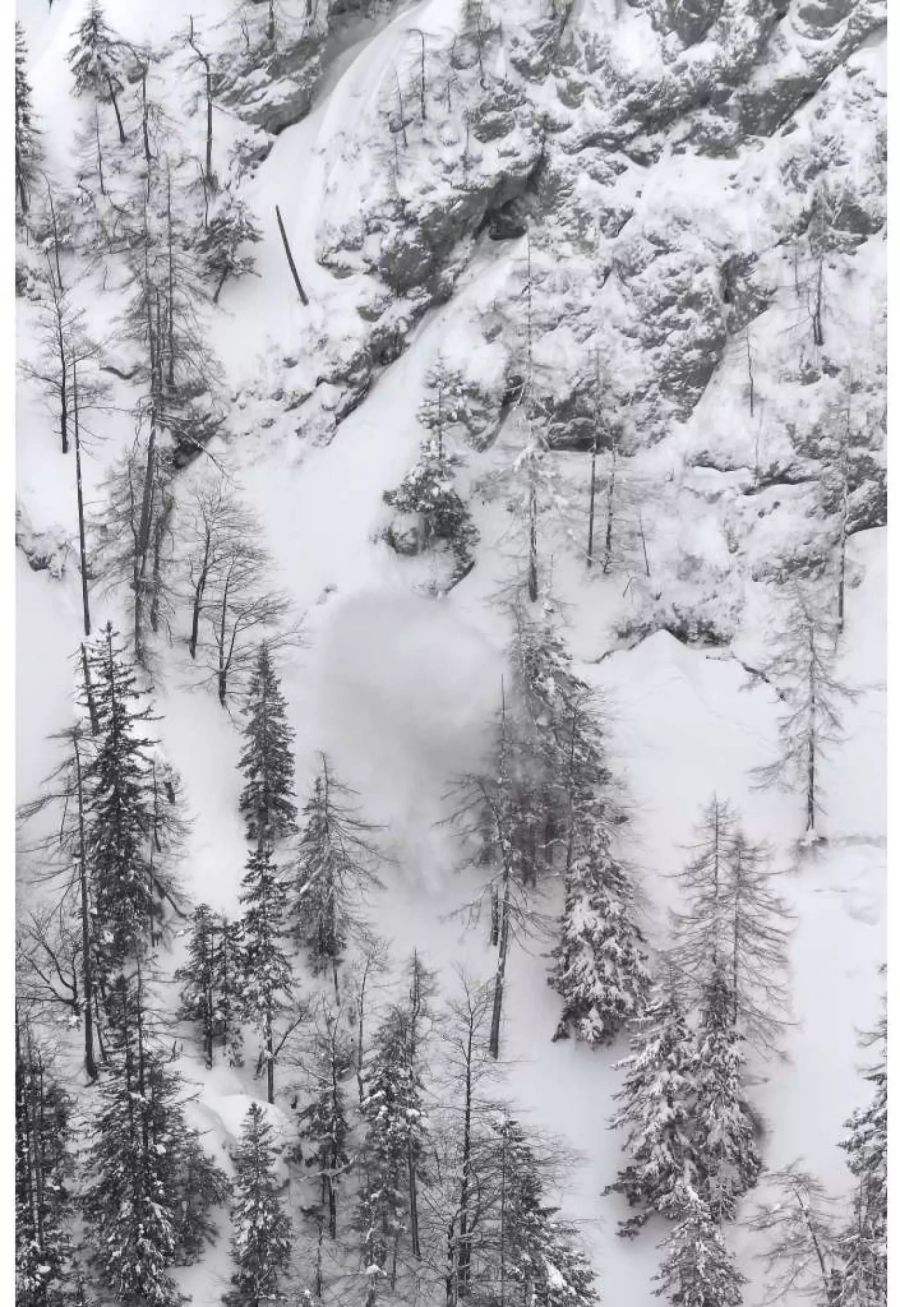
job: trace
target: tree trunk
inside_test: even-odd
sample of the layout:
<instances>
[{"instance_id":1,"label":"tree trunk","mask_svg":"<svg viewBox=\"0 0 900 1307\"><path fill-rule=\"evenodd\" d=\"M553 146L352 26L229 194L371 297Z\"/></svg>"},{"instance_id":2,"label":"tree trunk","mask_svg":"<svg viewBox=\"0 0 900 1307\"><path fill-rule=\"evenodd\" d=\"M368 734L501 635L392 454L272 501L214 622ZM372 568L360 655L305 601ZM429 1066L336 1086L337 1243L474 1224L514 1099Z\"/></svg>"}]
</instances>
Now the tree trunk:
<instances>
[{"instance_id":1,"label":"tree trunk","mask_svg":"<svg viewBox=\"0 0 900 1307\"><path fill-rule=\"evenodd\" d=\"M596 480L596 464L598 444L598 433L595 429L595 433L591 457L590 487L589 498L589 514L586 565L589 570L593 565L593 551L595 516Z\"/></svg>"},{"instance_id":2,"label":"tree trunk","mask_svg":"<svg viewBox=\"0 0 900 1307\"><path fill-rule=\"evenodd\" d=\"M146 195L149 201L151 191L151 175L152 159L149 136L148 104L147 97L147 69L145 65L141 71L142 105L142 136L147 175Z\"/></svg>"},{"instance_id":3,"label":"tree trunk","mask_svg":"<svg viewBox=\"0 0 900 1307\"><path fill-rule=\"evenodd\" d=\"M807 792L806 796L807 832L815 832L816 802L816 778L817 748L816 729L817 695L815 660L814 635L810 630L809 706L807 753Z\"/></svg>"},{"instance_id":4,"label":"tree trunk","mask_svg":"<svg viewBox=\"0 0 900 1307\"><path fill-rule=\"evenodd\" d=\"M60 364L60 429L62 453L67 454L69 449L68 432L68 365L62 321L62 302L56 304L57 324L57 340Z\"/></svg>"},{"instance_id":5,"label":"tree trunk","mask_svg":"<svg viewBox=\"0 0 900 1307\"><path fill-rule=\"evenodd\" d=\"M265 1021L265 1036L267 1071L267 1100L269 1104L274 1104L274 1053L273 1030L273 1020L271 1002L266 1006Z\"/></svg>"},{"instance_id":6,"label":"tree trunk","mask_svg":"<svg viewBox=\"0 0 900 1307\"><path fill-rule=\"evenodd\" d=\"M155 461L155 444L156 438L155 413L151 417L151 427L147 450L140 519L138 533L135 578L134 613L134 633L135 657L139 664L144 665L143 626L144 588L149 545Z\"/></svg>"},{"instance_id":7,"label":"tree trunk","mask_svg":"<svg viewBox=\"0 0 900 1307\"><path fill-rule=\"evenodd\" d=\"M174 262L171 196L171 172L167 169L167 246L168 268L168 314L167 318L168 332L168 354L167 383L170 389L174 389L175 383L175 355L174 310L175 279Z\"/></svg>"},{"instance_id":8,"label":"tree trunk","mask_svg":"<svg viewBox=\"0 0 900 1307\"><path fill-rule=\"evenodd\" d=\"M532 463L529 472L529 553L528 576L528 595L531 602L536 602L538 595L538 554L537 531L537 498L536 473Z\"/></svg>"},{"instance_id":9,"label":"tree trunk","mask_svg":"<svg viewBox=\"0 0 900 1307\"><path fill-rule=\"evenodd\" d=\"M824 345L824 335L822 321L823 297L823 259L821 255L818 261L816 282L815 305L813 316L813 332L814 344L820 347Z\"/></svg>"},{"instance_id":10,"label":"tree trunk","mask_svg":"<svg viewBox=\"0 0 900 1307\"><path fill-rule=\"evenodd\" d=\"M209 187L215 190L215 180L212 163L213 141L213 108L211 75L208 58L206 61L206 82L207 116L206 161L206 170Z\"/></svg>"},{"instance_id":11,"label":"tree trunk","mask_svg":"<svg viewBox=\"0 0 900 1307\"><path fill-rule=\"evenodd\" d=\"M73 392L75 457L77 504L79 539L80 567L84 633L87 638L91 633L86 550L80 439L78 392L77 383L77 364L73 358Z\"/></svg>"},{"instance_id":12,"label":"tree trunk","mask_svg":"<svg viewBox=\"0 0 900 1307\"><path fill-rule=\"evenodd\" d=\"M491 1025L489 1040L489 1053L496 1060L499 1056L499 1044L505 981L505 974L509 945L510 875L507 869L504 875L504 890L501 911L498 958L494 984Z\"/></svg>"},{"instance_id":13,"label":"tree trunk","mask_svg":"<svg viewBox=\"0 0 900 1307\"><path fill-rule=\"evenodd\" d=\"M603 562L602 569L604 575L608 574L611 566L613 537L614 515L614 504L616 469L616 452L614 443L611 447L611 457L609 478L607 490L607 512Z\"/></svg>"},{"instance_id":14,"label":"tree trunk","mask_svg":"<svg viewBox=\"0 0 900 1307\"><path fill-rule=\"evenodd\" d=\"M126 136L116 96L111 77L107 76L107 82L111 103L114 110L118 128L120 143L124 145L126 142Z\"/></svg>"},{"instance_id":15,"label":"tree trunk","mask_svg":"<svg viewBox=\"0 0 900 1307\"><path fill-rule=\"evenodd\" d=\"M99 124L99 112L95 107L95 135L97 159L98 176L101 195L106 196L103 171L103 162L100 133Z\"/></svg>"},{"instance_id":16,"label":"tree trunk","mask_svg":"<svg viewBox=\"0 0 900 1307\"><path fill-rule=\"evenodd\" d=\"M293 257L279 207L277 204L275 210L279 229L292 276L301 301L305 308L309 305L309 300L302 286Z\"/></svg>"},{"instance_id":17,"label":"tree trunk","mask_svg":"<svg viewBox=\"0 0 900 1307\"><path fill-rule=\"evenodd\" d=\"M98 1073L95 1057L93 1031L93 1014L94 996L90 925L90 909L86 862L82 771L77 735L73 741L76 775L76 791L79 841L78 870L82 940L82 964L84 999L84 1034L85 1070L89 1080L93 1082L97 1079Z\"/></svg>"},{"instance_id":18,"label":"tree trunk","mask_svg":"<svg viewBox=\"0 0 900 1307\"><path fill-rule=\"evenodd\" d=\"M81 657L86 699L87 703L92 735L96 736L99 731L99 719L94 698L89 665L85 646L82 641L81 648Z\"/></svg>"},{"instance_id":19,"label":"tree trunk","mask_svg":"<svg viewBox=\"0 0 900 1307\"><path fill-rule=\"evenodd\" d=\"M411 1141L407 1146L410 1232L412 1252L417 1259L422 1259L419 1230L417 1182L417 1175L414 1155Z\"/></svg>"},{"instance_id":20,"label":"tree trunk","mask_svg":"<svg viewBox=\"0 0 900 1307\"><path fill-rule=\"evenodd\" d=\"M465 1065L465 1084L463 1130L463 1143L459 1206L459 1232L456 1258L455 1301L468 1296L470 1279L471 1257L469 1222L469 1202L471 1178L471 1136L473 1099L472 1066L474 1032L472 1018L470 1014Z\"/></svg>"}]
</instances>

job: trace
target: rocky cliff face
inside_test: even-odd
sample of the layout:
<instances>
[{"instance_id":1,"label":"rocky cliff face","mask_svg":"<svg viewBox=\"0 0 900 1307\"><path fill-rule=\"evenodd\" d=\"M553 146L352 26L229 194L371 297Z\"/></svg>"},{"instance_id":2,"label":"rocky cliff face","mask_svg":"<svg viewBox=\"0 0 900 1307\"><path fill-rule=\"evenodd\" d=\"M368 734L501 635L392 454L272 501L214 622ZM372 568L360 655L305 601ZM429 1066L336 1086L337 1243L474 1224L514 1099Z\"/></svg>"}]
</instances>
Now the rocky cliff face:
<instances>
[{"instance_id":1,"label":"rocky cliff face","mask_svg":"<svg viewBox=\"0 0 900 1307\"><path fill-rule=\"evenodd\" d=\"M666 502L659 469L690 497L693 466L716 469L702 494L720 516L727 572L733 575L734 531L760 536L759 557L748 564L754 575L781 571L798 550L787 540L796 511L830 529L820 484L831 435L845 419L851 426L853 520L870 525L883 521L883 442L884 6L875 0L769 1L598 3L552 8L535 4L420 6L414 15L382 16L384 34L369 45L361 110L352 130L322 137L330 173L314 234L316 258L355 310L334 339L318 320L298 353L315 356L315 369L292 370L298 432L325 441L363 397L380 369L398 357L424 312L457 296L454 319L484 345L454 360L461 413L477 408L476 448L496 440L528 370L552 448L589 449L600 422L602 449L645 460L656 501ZM673 565L701 609L711 597L709 578L678 556ZM669 497L673 515L685 512L678 494ZM817 545L799 551L814 568Z\"/></svg>"}]
</instances>

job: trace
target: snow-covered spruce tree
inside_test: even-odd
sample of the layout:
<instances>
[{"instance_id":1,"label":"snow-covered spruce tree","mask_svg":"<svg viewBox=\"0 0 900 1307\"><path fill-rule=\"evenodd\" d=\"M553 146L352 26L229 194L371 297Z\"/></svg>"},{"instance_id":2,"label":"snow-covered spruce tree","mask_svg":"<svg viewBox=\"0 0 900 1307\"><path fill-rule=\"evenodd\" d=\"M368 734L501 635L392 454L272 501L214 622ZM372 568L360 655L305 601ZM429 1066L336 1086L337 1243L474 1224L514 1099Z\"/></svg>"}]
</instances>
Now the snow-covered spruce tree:
<instances>
[{"instance_id":1,"label":"snow-covered spruce tree","mask_svg":"<svg viewBox=\"0 0 900 1307\"><path fill-rule=\"evenodd\" d=\"M674 1211L678 1217L678 1223L664 1242L666 1254L659 1272L654 1278L659 1284L654 1294L665 1298L674 1307L739 1307L743 1300L742 1287L747 1280L739 1271L724 1241L720 1228L700 1194L687 1181L678 1185Z\"/></svg>"},{"instance_id":2,"label":"snow-covered spruce tree","mask_svg":"<svg viewBox=\"0 0 900 1307\"><path fill-rule=\"evenodd\" d=\"M739 817L730 806L714 797L701 814L691 860L678 875L683 891L685 907L673 915L673 958L692 989L692 998L699 1003L714 973L723 966L729 978L735 1022L747 1039L763 1052L772 1051L788 1013L787 954L792 918L788 905L773 889L775 875L771 870L767 848L749 842L740 827Z\"/></svg>"},{"instance_id":3,"label":"snow-covered spruce tree","mask_svg":"<svg viewBox=\"0 0 900 1307\"><path fill-rule=\"evenodd\" d=\"M695 1095L691 1117L691 1131L698 1171L697 1189L716 1222L734 1219L738 1199L756 1185L761 1167L755 1136L755 1126L746 1108L743 1074L745 1055L743 1049L744 1038L734 1023L733 994L724 968L720 967L710 980L703 998L696 1035Z\"/></svg>"},{"instance_id":4,"label":"snow-covered spruce tree","mask_svg":"<svg viewBox=\"0 0 900 1307\"><path fill-rule=\"evenodd\" d=\"M91 0L88 11L73 33L74 43L67 57L74 80L74 92L76 96L89 95L100 103L111 105L115 116L120 143L125 144L126 136L118 101L124 85L126 57L126 46L109 26L99 0Z\"/></svg>"},{"instance_id":5,"label":"snow-covered spruce tree","mask_svg":"<svg viewBox=\"0 0 900 1307\"><path fill-rule=\"evenodd\" d=\"M287 721L285 699L266 643L262 642L259 647L244 707L246 722L243 732L246 742L238 764L246 781L240 797L240 810L246 821L248 840L271 844L295 830L296 808L292 801L294 761L291 746L295 734Z\"/></svg>"},{"instance_id":6,"label":"snow-covered spruce tree","mask_svg":"<svg viewBox=\"0 0 900 1307\"><path fill-rule=\"evenodd\" d=\"M40 151L32 104L32 89L28 78L27 67L28 54L24 32L20 23L16 20L15 32L15 187L19 213L23 219L28 214L31 189L40 159Z\"/></svg>"},{"instance_id":7,"label":"snow-covered spruce tree","mask_svg":"<svg viewBox=\"0 0 900 1307\"><path fill-rule=\"evenodd\" d=\"M448 453L439 434L423 441L416 464L405 475L397 488L384 492L384 502L397 511L400 521L390 524L384 536L397 552L420 553L440 545L446 545L454 559L450 588L471 569L478 534L467 507L453 486L454 473L461 461L459 457Z\"/></svg>"},{"instance_id":8,"label":"snow-covered spruce tree","mask_svg":"<svg viewBox=\"0 0 900 1307\"><path fill-rule=\"evenodd\" d=\"M15 1027L15 1268L16 1302L21 1307L62 1307L66 1302L71 1249L67 1225L71 1204L70 1184L72 1164L68 1150L71 1132L72 1101L57 1079L53 1065L35 1039L29 1020L22 1018L17 1005Z\"/></svg>"},{"instance_id":9,"label":"snow-covered spruce tree","mask_svg":"<svg viewBox=\"0 0 900 1307\"><path fill-rule=\"evenodd\" d=\"M550 1170L547 1159L542 1157L517 1120L504 1114L494 1126L497 1169L494 1185L498 1189L495 1219L494 1280L499 1284L500 1300L522 1307L563 1307L564 1303L588 1307L599 1301L589 1262L577 1243L574 1227L559 1217L558 1210L547 1203L545 1195Z\"/></svg>"},{"instance_id":10,"label":"snow-covered spruce tree","mask_svg":"<svg viewBox=\"0 0 900 1307\"><path fill-rule=\"evenodd\" d=\"M318 1009L306 1066L310 1079L310 1098L301 1115L301 1138L309 1147L304 1149L306 1165L315 1170L320 1187L316 1213L332 1240L337 1238L338 1216L338 1197L341 1179L351 1164L348 1147L349 1125L347 1113L345 1082L353 1067L353 1044L343 1027L342 1009L332 1007L322 998Z\"/></svg>"},{"instance_id":11,"label":"snow-covered spruce tree","mask_svg":"<svg viewBox=\"0 0 900 1307\"><path fill-rule=\"evenodd\" d=\"M388 1010L376 1033L364 1074L365 1095L361 1109L366 1128L363 1152L364 1166L361 1194L361 1227L367 1233L365 1259L368 1266L376 1265L392 1291L396 1288L398 1254L402 1236L409 1234L413 1255L420 1256L416 1195L427 1141L427 1121L423 1100L422 1072L413 1025L413 1012L407 1004L396 1004Z\"/></svg>"},{"instance_id":12,"label":"snow-covered spruce tree","mask_svg":"<svg viewBox=\"0 0 900 1307\"><path fill-rule=\"evenodd\" d=\"M842 1239L844 1271L839 1302L841 1307L886 1307L888 1300L887 1255L887 1033L886 1018L882 1018L875 1032L866 1042L878 1044L878 1061L865 1072L865 1077L874 1087L873 1100L865 1107L857 1110L846 1123L849 1133L840 1144L847 1154L848 1165L856 1180L851 1220Z\"/></svg>"},{"instance_id":13,"label":"snow-covered spruce tree","mask_svg":"<svg viewBox=\"0 0 900 1307\"><path fill-rule=\"evenodd\" d=\"M100 1104L93 1126L88 1157L89 1184L83 1199L94 1262L103 1283L124 1304L148 1303L156 1307L177 1307L182 1301L168 1268L197 1254L204 1237L212 1231L207 1218L208 1206L221 1200L227 1184L218 1169L201 1152L195 1135L185 1122L178 1077L169 1068L148 1022L141 972L133 980L120 973L110 987L107 1003L109 1020L107 1068L100 1081ZM189 1195L191 1206L182 1206Z\"/></svg>"},{"instance_id":14,"label":"snow-covered spruce tree","mask_svg":"<svg viewBox=\"0 0 900 1307\"><path fill-rule=\"evenodd\" d=\"M241 1032L237 1016L242 1002L243 988L237 923L231 923L211 910L207 904L200 904L194 912L187 961L175 974L175 980L181 984L178 1018L196 1024L207 1067L213 1066L216 1044L222 1044L231 1065L241 1065Z\"/></svg>"},{"instance_id":15,"label":"snow-covered spruce tree","mask_svg":"<svg viewBox=\"0 0 900 1307\"><path fill-rule=\"evenodd\" d=\"M536 619L517 603L512 610L514 633L509 649L510 689L502 688L491 772L461 778L456 787L457 806L453 816L474 848L473 863L495 869L479 901L491 904L491 940L499 949L496 991L501 1005L509 940L526 936L538 924L529 892L544 872L559 872L567 882L557 966L549 982L561 990L566 1006L561 1026L592 1040L612 1038L628 1016L639 1009L647 983L633 887L620 861L610 853L614 832L623 819L605 756L605 746L595 698L587 684L576 675L556 625L551 605ZM491 1045L499 1045L499 1013Z\"/></svg>"},{"instance_id":16,"label":"snow-covered spruce tree","mask_svg":"<svg viewBox=\"0 0 900 1307\"><path fill-rule=\"evenodd\" d=\"M767 677L779 686L787 707L779 721L779 756L773 763L756 769L755 775L761 786L777 785L783 788L796 788L803 792L806 824L805 840L810 843L822 837L816 822L824 811L820 773L823 761L844 736L839 705L854 698L854 693L836 678L835 630L833 620L812 595L795 583L773 641L774 651L764 668Z\"/></svg>"},{"instance_id":17,"label":"snow-covered spruce tree","mask_svg":"<svg viewBox=\"0 0 900 1307\"><path fill-rule=\"evenodd\" d=\"M226 1175L209 1157L198 1134L180 1118L175 1125L177 1165L170 1189L174 1211L174 1232L177 1249L177 1264L194 1264L201 1259L208 1244L214 1244L219 1230L210 1214L211 1209L224 1205L231 1194L231 1185Z\"/></svg>"},{"instance_id":18,"label":"snow-covered spruce tree","mask_svg":"<svg viewBox=\"0 0 900 1307\"><path fill-rule=\"evenodd\" d=\"M336 1000L340 1002L338 972L351 933L359 924L359 911L369 890L382 887L377 871L384 858L370 837L379 828L363 820L355 803L356 792L334 778L328 758L323 754L310 798L303 809L303 830L294 867L290 913L293 936L307 950L314 973L331 971Z\"/></svg>"},{"instance_id":19,"label":"snow-covered spruce tree","mask_svg":"<svg viewBox=\"0 0 900 1307\"><path fill-rule=\"evenodd\" d=\"M836 1307L840 1302L841 1273L838 1228L834 1202L826 1194L820 1182L793 1163L779 1172L765 1172L761 1179L771 1196L759 1205L748 1222L749 1228L766 1236L766 1243L762 1253L770 1278L767 1287L770 1301L791 1300L794 1295L808 1297L823 1307Z\"/></svg>"},{"instance_id":20,"label":"snow-covered spruce tree","mask_svg":"<svg viewBox=\"0 0 900 1307\"><path fill-rule=\"evenodd\" d=\"M671 968L655 983L644 1014L635 1022L631 1054L618 1065L626 1071L624 1085L615 1097L621 1105L611 1122L612 1127L626 1130L624 1146L630 1159L608 1191L620 1193L638 1213L620 1224L619 1235L633 1237L654 1212L674 1216L678 1186L685 1181L695 1187L700 1163L692 1138L692 1119L697 1071L696 1054L690 1029Z\"/></svg>"},{"instance_id":21,"label":"snow-covered spruce tree","mask_svg":"<svg viewBox=\"0 0 900 1307\"><path fill-rule=\"evenodd\" d=\"M234 1269L231 1279L232 1287L222 1300L228 1307L262 1307L263 1303L281 1302L282 1281L290 1261L293 1244L291 1220L278 1195L271 1125L266 1120L259 1104L253 1103L245 1119L240 1142L234 1154L235 1177L232 1216L234 1231L231 1244L231 1253Z\"/></svg>"},{"instance_id":22,"label":"snow-covered spruce tree","mask_svg":"<svg viewBox=\"0 0 900 1307\"><path fill-rule=\"evenodd\" d=\"M231 188L225 188L218 196L207 223L198 236L197 249L207 275L214 284L213 303L217 303L223 287L229 278L235 279L251 274L254 270L255 260L249 246L261 240L261 233L244 201L233 194Z\"/></svg>"},{"instance_id":23,"label":"snow-covered spruce tree","mask_svg":"<svg viewBox=\"0 0 900 1307\"><path fill-rule=\"evenodd\" d=\"M88 869L101 977L142 952L162 928L165 901L173 902L178 888L171 866L185 828L178 809L177 778L163 767L145 730L153 715L150 706L140 706L143 696L114 630L109 622L103 634L87 648L86 660L91 682L90 696L98 725L84 779L85 860ZM86 685L80 702L88 707L88 691Z\"/></svg>"},{"instance_id":24,"label":"snow-covered spruce tree","mask_svg":"<svg viewBox=\"0 0 900 1307\"><path fill-rule=\"evenodd\" d=\"M571 1027L578 1038L592 1045L611 1043L621 1029L641 1012L646 1001L649 981L641 934L634 923L634 893L627 875L611 854L601 826L591 824L574 832L571 857L565 876L565 897L560 939L554 950L555 965L549 981L562 997L563 1008L555 1038L566 1037Z\"/></svg>"},{"instance_id":25,"label":"snow-covered spruce tree","mask_svg":"<svg viewBox=\"0 0 900 1307\"><path fill-rule=\"evenodd\" d=\"M287 891L281 871L273 864L270 847L263 845L250 853L242 883L240 901L243 907L241 957L244 1012L259 1032L262 1045L260 1063L266 1067L268 1103L274 1103L274 1075L279 1046L276 1042L276 1021L292 997L293 989L292 967L286 944Z\"/></svg>"}]
</instances>

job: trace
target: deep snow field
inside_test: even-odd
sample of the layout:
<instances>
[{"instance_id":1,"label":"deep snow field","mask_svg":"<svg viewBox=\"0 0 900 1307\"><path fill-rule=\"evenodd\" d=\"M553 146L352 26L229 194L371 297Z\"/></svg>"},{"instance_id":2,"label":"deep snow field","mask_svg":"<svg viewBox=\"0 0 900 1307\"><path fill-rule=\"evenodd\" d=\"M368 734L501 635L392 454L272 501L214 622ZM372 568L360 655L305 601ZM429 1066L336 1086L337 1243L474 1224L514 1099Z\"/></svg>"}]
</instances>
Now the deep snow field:
<instances>
[{"instance_id":1,"label":"deep snow field","mask_svg":"<svg viewBox=\"0 0 900 1307\"><path fill-rule=\"evenodd\" d=\"M263 522L266 541L303 625L304 643L278 660L296 737L298 798L302 804L321 749L380 825L394 863L371 907L372 923L401 959L415 946L450 989L454 962L487 979L493 964L482 934L449 915L472 894L446 816L448 783L484 757L487 724L497 705L507 632L502 612L489 602L509 572L504 504L472 497L482 539L473 573L443 598L427 598L412 585L427 565L398 557L375 537L386 521L382 496L412 464L422 433L415 417L426 374L443 348L464 349L470 306L523 258L524 243L479 243L449 302L427 311L398 359L379 372L368 394L326 444L296 435L296 419L271 398L273 364L310 330L338 337L352 310L356 276L338 280L314 259L317 225L351 193L339 150L365 108L365 93L407 28L439 23L443 0L426 0L337 49L307 118L284 131L243 192L262 229L256 276L227 284L208 328L233 396L226 433L211 444ZM859 694L845 712L846 739L825 764L826 842L804 850L802 798L753 788L749 773L774 754L778 703L770 687L754 683L728 648L688 647L663 630L625 648L613 629L623 610L622 577L590 576L563 536L554 541L553 577L577 671L602 693L609 719L610 756L627 789L632 816L625 850L646 896L648 938L666 941L666 910L678 893L671 876L683 863L700 807L714 794L741 809L749 838L769 840L797 923L791 946L792 1023L785 1036L786 1058L751 1061L751 1097L765 1121L764 1163L773 1169L798 1158L836 1194L849 1192L851 1179L838 1143L851 1110L867 1101L858 1036L877 1021L885 940L885 532L878 528L853 535L841 678ZM552 1043L559 1005L540 947L513 952L503 1044L509 1094L528 1119L561 1135L581 1157L560 1203L581 1224L607 1307L649 1307L663 1223L654 1221L636 1242L615 1237L624 1202L601 1194L620 1166L620 1136L607 1128L626 1042L593 1051L571 1040ZM209 687L196 687L178 626L162 653L155 697L163 748L182 777L192 826L181 875L191 897L233 913L244 868L245 843L237 806L239 733ZM37 570L17 551L17 798L32 799L57 756L48 737L70 721L81 614L76 548L59 576ZM38 396L19 382L16 491L33 529L77 540L72 474ZM31 48L36 108L45 121L48 166L65 175L68 137L54 118L68 113L62 59L80 9L77 0L23 0L19 8ZM186 1035L180 1067L200 1091L190 1111L220 1158L251 1100L265 1097L251 1066L206 1072ZM224 0L108 0L108 19L125 33L165 39L190 11L201 24L225 10ZM131 418L108 416L85 460L86 494L96 509L107 468L132 437ZM763 656L771 611L761 585L742 577L746 604L733 648L751 666ZM177 1277L197 1307L218 1302L228 1273L224 1232L218 1250ZM711 381L700 417L727 445L734 392L725 370ZM764 1300L756 1237L737 1225L727 1235L748 1278L747 1304ZM312 308L302 309L288 276L273 214L280 204ZM690 431L647 453L647 468L669 461L681 480ZM95 629L110 618L127 629L119 597L92 594ZM704 501L685 490L679 502L701 558L706 545L693 515ZM34 307L19 304L19 354L30 350ZM660 518L654 545L662 574L675 546ZM586 454L559 454L563 472L583 480ZM464 477L477 477L497 454L470 455ZM184 943L176 938L164 968L178 966ZM79 1081L77 1040L71 1051L73 1083ZM290 1114L268 1109L288 1133ZM203 457L179 475L197 476Z\"/></svg>"}]
</instances>

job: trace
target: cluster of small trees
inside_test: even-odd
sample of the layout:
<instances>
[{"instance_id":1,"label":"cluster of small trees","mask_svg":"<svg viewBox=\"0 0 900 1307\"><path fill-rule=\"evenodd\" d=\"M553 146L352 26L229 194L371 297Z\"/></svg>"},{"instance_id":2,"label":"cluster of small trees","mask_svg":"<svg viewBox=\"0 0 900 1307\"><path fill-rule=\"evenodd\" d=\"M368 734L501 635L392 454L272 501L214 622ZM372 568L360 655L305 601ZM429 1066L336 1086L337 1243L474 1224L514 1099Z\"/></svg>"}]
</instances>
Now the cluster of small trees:
<instances>
[{"instance_id":1,"label":"cluster of small trees","mask_svg":"<svg viewBox=\"0 0 900 1307\"><path fill-rule=\"evenodd\" d=\"M590 1044L609 1043L626 1022L640 1011L648 981L633 882L615 849L615 832L625 818L609 768L595 694L573 669L550 606L537 617L517 601L512 608L514 633L509 652L510 684L502 687L501 704L493 726L493 744L488 771L459 778L454 817L471 851L470 865L489 868L488 881L466 910L475 917L488 916L490 944L497 949L490 1045L493 1056L498 1056L507 965L512 944L545 928L540 898L548 877L562 877L566 891L551 981L564 1000L558 1037L572 1031Z\"/></svg>"},{"instance_id":2,"label":"cluster of small trees","mask_svg":"<svg viewBox=\"0 0 900 1307\"><path fill-rule=\"evenodd\" d=\"M740 1303L742 1279L723 1241L720 1225L735 1218L738 1201L757 1182L761 1170L757 1119L746 1099L745 1067L747 1042L769 1049L786 1017L786 957L789 923L786 906L774 891L765 849L748 842L731 807L714 799L703 813L692 858L681 875L686 909L672 919L673 945L663 961L647 1010L633 1028L631 1054L621 1064L626 1073L613 1126L625 1130L628 1162L608 1191L621 1193L638 1212L621 1224L620 1233L633 1237L655 1212L676 1221L660 1276L662 1289L676 1302Z\"/></svg>"},{"instance_id":3,"label":"cluster of small trees","mask_svg":"<svg viewBox=\"0 0 900 1307\"><path fill-rule=\"evenodd\" d=\"M64 455L74 446L85 634L92 632L87 581L98 574L128 587L133 614L133 644L138 663L148 666L148 634L164 630L170 617L175 511L174 471L200 451L223 422L220 369L207 344L203 305L216 301L226 280L252 271L251 246L260 236L245 206L229 185L220 185L213 163L213 119L209 58L193 25L180 39L191 66L202 70L207 99L207 141L198 184L156 86L157 53L128 44L108 25L100 0L94 0L76 31L68 60L75 94L93 109L83 143L76 194L59 196L40 169L21 31L17 38L16 146L19 207L45 256L35 275L40 319L38 353L23 366L38 385L57 422ZM137 438L110 476L108 509L94 526L98 548L88 549L93 525L85 520L81 460L96 434L91 417L108 404L109 388L104 372L130 383ZM113 257L124 267L126 300L116 332L117 350L128 349L131 358L112 357L111 342L93 337L79 303L79 270L69 253L83 242L88 266ZM245 603L249 576L256 582L266 563L252 531L247 546L253 556L237 565ZM220 635L216 672L223 703L235 615ZM262 606L269 625L271 602L282 615L282 597L268 596ZM32 203L41 176L44 205ZM237 626L259 625L240 611Z\"/></svg>"}]
</instances>

